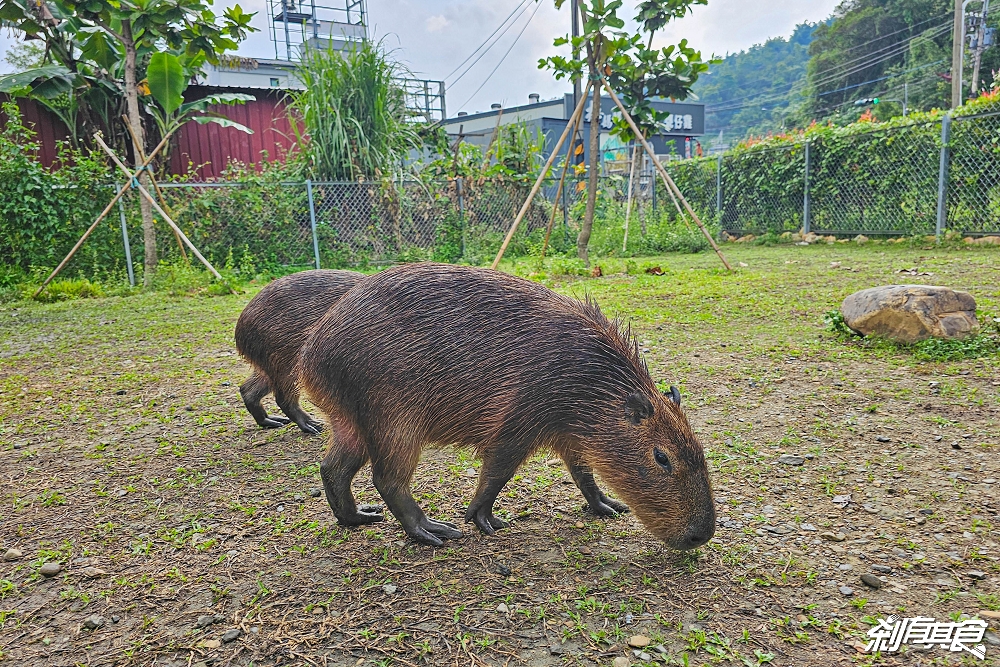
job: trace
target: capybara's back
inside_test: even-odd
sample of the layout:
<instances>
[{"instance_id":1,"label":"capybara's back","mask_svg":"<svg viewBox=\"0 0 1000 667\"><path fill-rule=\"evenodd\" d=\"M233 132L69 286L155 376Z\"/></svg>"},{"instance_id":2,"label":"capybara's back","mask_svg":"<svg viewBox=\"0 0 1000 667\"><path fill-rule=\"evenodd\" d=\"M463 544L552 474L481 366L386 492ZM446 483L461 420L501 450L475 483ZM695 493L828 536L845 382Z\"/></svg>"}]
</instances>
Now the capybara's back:
<instances>
[{"instance_id":1,"label":"capybara's back","mask_svg":"<svg viewBox=\"0 0 1000 667\"><path fill-rule=\"evenodd\" d=\"M538 284L495 271L447 265L423 264L391 268L368 278L326 314L303 347L300 361L302 386L332 424L331 447L320 469L331 506L341 524L359 524L380 520L380 515L357 511L349 484L355 473L370 457L376 488L411 537L430 544L461 534L452 525L427 519L407 490L422 448L433 443L472 447L483 460L478 489L466 516L487 533L505 525L491 511L497 495L521 464L538 448L549 447L563 458L593 511L611 515L628 507L603 495L593 479L594 469L629 504L648 529L675 548L693 548L708 540L714 532L714 508L703 452L678 404L658 391L632 339L593 304L561 296Z\"/></svg>"},{"instance_id":2,"label":"capybara's back","mask_svg":"<svg viewBox=\"0 0 1000 667\"><path fill-rule=\"evenodd\" d=\"M313 270L292 274L272 281L251 300L240 315L235 328L236 350L254 367L254 373L240 388L246 407L261 427L272 428L287 424L289 419L267 414L260 402L272 390L279 408L305 432L316 433L322 426L301 409L298 402L298 384L296 369L298 355L312 328L364 275L356 272L336 270Z\"/></svg>"}]
</instances>

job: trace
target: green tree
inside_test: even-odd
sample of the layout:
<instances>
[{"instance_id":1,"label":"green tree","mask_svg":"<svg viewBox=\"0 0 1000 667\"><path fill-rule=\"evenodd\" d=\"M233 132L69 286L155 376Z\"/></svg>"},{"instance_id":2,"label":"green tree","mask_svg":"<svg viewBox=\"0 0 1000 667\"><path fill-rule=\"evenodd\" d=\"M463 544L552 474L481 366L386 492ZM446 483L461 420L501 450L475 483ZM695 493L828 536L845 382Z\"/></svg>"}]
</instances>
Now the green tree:
<instances>
[{"instance_id":1,"label":"green tree","mask_svg":"<svg viewBox=\"0 0 1000 667\"><path fill-rule=\"evenodd\" d=\"M249 24L253 15L244 13L239 5L226 9L221 18L212 13L212 0L0 0L0 17L22 32L45 40L47 53L53 69L33 78L26 84L31 94L44 97L47 91L67 95L71 101L64 119L73 122L80 109L76 93L80 89L102 87L111 108L121 98L132 133L145 151L149 149L143 126L140 102L140 77L151 55L158 51L169 51L195 64L201 59L216 63L219 54L235 49L252 28ZM157 263L156 236L150 204L141 198L145 253L144 285L151 285ZM104 123L111 126L114 117L110 108L105 113ZM144 187L149 188L148 174L143 172L139 178ZM136 167L142 162L136 151L133 157ZM31 73L22 73L26 79Z\"/></svg>"}]
</instances>

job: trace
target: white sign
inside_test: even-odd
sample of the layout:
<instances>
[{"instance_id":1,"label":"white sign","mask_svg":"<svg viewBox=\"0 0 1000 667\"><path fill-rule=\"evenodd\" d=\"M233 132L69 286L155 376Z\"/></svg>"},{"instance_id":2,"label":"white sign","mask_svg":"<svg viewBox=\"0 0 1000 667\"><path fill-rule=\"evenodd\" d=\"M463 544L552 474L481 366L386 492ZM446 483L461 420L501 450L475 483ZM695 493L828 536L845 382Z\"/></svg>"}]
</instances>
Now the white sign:
<instances>
[{"instance_id":1,"label":"white sign","mask_svg":"<svg viewBox=\"0 0 1000 667\"><path fill-rule=\"evenodd\" d=\"M966 651L981 660L985 660L986 648L982 643L987 627L986 620L966 620L958 623L950 622L939 622L931 617L901 618L893 614L885 619L878 619L878 624L870 629L866 635L872 640L867 644L865 651L869 653L879 651L889 653L897 652L902 644L931 647L940 646L952 652Z\"/></svg>"},{"instance_id":2,"label":"white sign","mask_svg":"<svg viewBox=\"0 0 1000 667\"><path fill-rule=\"evenodd\" d=\"M693 130L693 116L690 114L669 114L664 123L664 127L667 132L673 132L687 130ZM614 119L620 116L620 112L609 113L601 112L599 118L599 125L602 130L612 130ZM592 109L588 108L585 112L583 121L590 124L592 116Z\"/></svg>"}]
</instances>

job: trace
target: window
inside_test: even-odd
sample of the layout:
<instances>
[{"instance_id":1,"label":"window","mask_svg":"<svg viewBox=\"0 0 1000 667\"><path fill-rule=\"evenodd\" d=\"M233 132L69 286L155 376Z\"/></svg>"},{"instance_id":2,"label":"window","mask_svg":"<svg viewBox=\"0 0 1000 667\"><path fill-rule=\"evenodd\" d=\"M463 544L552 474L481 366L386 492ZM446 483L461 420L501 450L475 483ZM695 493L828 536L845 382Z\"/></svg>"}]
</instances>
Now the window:
<instances>
[{"instance_id":1,"label":"window","mask_svg":"<svg viewBox=\"0 0 1000 667\"><path fill-rule=\"evenodd\" d=\"M279 87L280 83L279 78L275 77L271 77L270 80L270 86L273 87Z\"/></svg>"}]
</instances>

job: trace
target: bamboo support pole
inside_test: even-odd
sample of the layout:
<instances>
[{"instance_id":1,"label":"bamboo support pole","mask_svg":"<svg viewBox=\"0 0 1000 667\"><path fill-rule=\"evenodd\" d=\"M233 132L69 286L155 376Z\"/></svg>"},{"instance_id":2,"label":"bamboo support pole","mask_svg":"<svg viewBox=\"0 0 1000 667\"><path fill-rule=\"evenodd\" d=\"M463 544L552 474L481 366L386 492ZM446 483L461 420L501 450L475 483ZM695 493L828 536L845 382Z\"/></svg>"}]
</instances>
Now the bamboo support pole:
<instances>
[{"instance_id":1,"label":"bamboo support pole","mask_svg":"<svg viewBox=\"0 0 1000 667\"><path fill-rule=\"evenodd\" d=\"M624 230L622 250L623 254L627 251L627 245L629 233L629 228L630 216L633 194L633 185L636 159L639 155L638 146L633 146L630 162L629 178L628 182L626 208L626 213L624 225Z\"/></svg>"},{"instance_id":2,"label":"bamboo support pole","mask_svg":"<svg viewBox=\"0 0 1000 667\"><path fill-rule=\"evenodd\" d=\"M149 164L152 160L146 160L141 144L138 141L128 121L127 116L123 116L123 120L132 140L134 149L144 164ZM149 178L162 205L173 216L173 212L169 210L169 207L156 179L151 170L149 170ZM181 255L184 260L188 260L182 241L175 231L174 236L179 248Z\"/></svg>"},{"instance_id":3,"label":"bamboo support pole","mask_svg":"<svg viewBox=\"0 0 1000 667\"><path fill-rule=\"evenodd\" d=\"M145 197L155 209L168 224L179 236L192 252L206 267L217 279L222 280L221 276L216 270L202 255L194 245L160 206L144 187L137 183L135 185L141 195ZM111 158L121 170L128 174L130 173L127 167L120 161L103 140L99 133L94 137L101 147Z\"/></svg>"},{"instance_id":4,"label":"bamboo support pole","mask_svg":"<svg viewBox=\"0 0 1000 667\"><path fill-rule=\"evenodd\" d=\"M655 153L649 143L641 133L631 116L624 107L620 100L602 75L601 80L604 87L619 109L635 135L641 142L647 153L651 158L655 167L669 190L673 191L702 232L720 259L728 270L732 271L732 268L712 237L693 210L663 166L656 158Z\"/></svg>"},{"instance_id":5,"label":"bamboo support pole","mask_svg":"<svg viewBox=\"0 0 1000 667\"><path fill-rule=\"evenodd\" d=\"M492 264L490 269L496 269L516 231L521 221L528 210L543 181L559 152L569 132L571 126L582 113L592 82L588 82L586 89L564 130L540 173L506 236L498 253Z\"/></svg>"},{"instance_id":6,"label":"bamboo support pole","mask_svg":"<svg viewBox=\"0 0 1000 667\"><path fill-rule=\"evenodd\" d=\"M32 298L37 298L45 288L66 265L100 223L108 214L113 207L128 192L128 183L126 187L119 189L111 201L99 215L65 257L46 279L34 294ZM134 173L126 171L130 176L129 183L133 181L147 166L152 158L159 152L169 139L172 133L168 133L150 155Z\"/></svg>"},{"instance_id":7,"label":"bamboo support pole","mask_svg":"<svg viewBox=\"0 0 1000 667\"><path fill-rule=\"evenodd\" d=\"M541 254L541 259L544 260L552 231L554 226L554 222L563 190L565 180L571 161L575 156L576 140L576 136L582 120L582 113L577 118L570 135L572 137L568 148L567 149L567 154L563 169L555 196L553 208L548 224Z\"/></svg>"}]
</instances>

